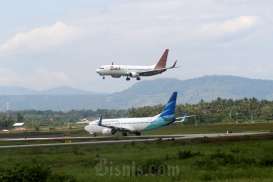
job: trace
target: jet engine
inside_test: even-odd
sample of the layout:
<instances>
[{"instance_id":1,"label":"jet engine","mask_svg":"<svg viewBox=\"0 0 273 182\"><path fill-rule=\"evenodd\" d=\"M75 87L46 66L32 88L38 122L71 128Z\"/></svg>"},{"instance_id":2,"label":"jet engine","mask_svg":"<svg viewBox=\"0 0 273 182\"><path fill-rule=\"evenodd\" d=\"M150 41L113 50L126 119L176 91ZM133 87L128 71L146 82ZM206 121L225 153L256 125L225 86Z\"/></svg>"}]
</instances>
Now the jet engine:
<instances>
[{"instance_id":1,"label":"jet engine","mask_svg":"<svg viewBox=\"0 0 273 182\"><path fill-rule=\"evenodd\" d=\"M135 78L139 76L139 74L135 72L131 72L130 75L131 77Z\"/></svg>"},{"instance_id":2,"label":"jet engine","mask_svg":"<svg viewBox=\"0 0 273 182\"><path fill-rule=\"evenodd\" d=\"M113 79L114 78L120 78L122 76L118 75L111 75Z\"/></svg>"},{"instance_id":3,"label":"jet engine","mask_svg":"<svg viewBox=\"0 0 273 182\"><path fill-rule=\"evenodd\" d=\"M112 134L112 129L108 128L104 128L102 131L103 136L104 135L108 135Z\"/></svg>"}]
</instances>

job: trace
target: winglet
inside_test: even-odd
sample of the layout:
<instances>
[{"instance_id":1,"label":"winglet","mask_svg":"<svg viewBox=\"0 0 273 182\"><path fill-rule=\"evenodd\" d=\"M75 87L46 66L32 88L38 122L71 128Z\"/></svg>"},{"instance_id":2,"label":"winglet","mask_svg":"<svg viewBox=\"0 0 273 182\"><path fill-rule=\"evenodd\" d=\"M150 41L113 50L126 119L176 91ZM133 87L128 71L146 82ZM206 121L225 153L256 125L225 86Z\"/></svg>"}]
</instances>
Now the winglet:
<instances>
[{"instance_id":1,"label":"winglet","mask_svg":"<svg viewBox=\"0 0 273 182\"><path fill-rule=\"evenodd\" d=\"M176 68L177 61L177 59L171 67L172 68Z\"/></svg>"},{"instance_id":2,"label":"winglet","mask_svg":"<svg viewBox=\"0 0 273 182\"><path fill-rule=\"evenodd\" d=\"M169 49L166 49L158 62L155 67L155 69L161 69L166 68L166 64L168 55Z\"/></svg>"}]
</instances>

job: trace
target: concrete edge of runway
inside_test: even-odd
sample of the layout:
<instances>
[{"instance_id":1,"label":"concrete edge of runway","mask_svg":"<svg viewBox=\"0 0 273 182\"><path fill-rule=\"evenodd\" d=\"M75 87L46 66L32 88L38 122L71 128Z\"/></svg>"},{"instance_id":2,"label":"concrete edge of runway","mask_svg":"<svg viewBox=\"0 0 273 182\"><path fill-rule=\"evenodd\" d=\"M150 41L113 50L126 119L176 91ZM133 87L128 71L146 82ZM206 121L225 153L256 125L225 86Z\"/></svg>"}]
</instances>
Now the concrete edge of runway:
<instances>
[{"instance_id":1,"label":"concrete edge of runway","mask_svg":"<svg viewBox=\"0 0 273 182\"><path fill-rule=\"evenodd\" d=\"M156 138L181 137L196 136L194 137L201 136L205 136L216 135L223 136L221 135L230 136L245 134L262 134L271 133L269 132L242 132L240 133L216 133L196 134L181 134L161 135L152 135L132 136L121 136L123 137L117 136L95 136L97 137L91 136L77 136L73 137L69 136L53 137L31 137L11 138L0 138L0 142L25 141L56 141L61 140L59 141L68 140L84 140L88 139L93 140L115 140L134 139L139 139Z\"/></svg>"},{"instance_id":2,"label":"concrete edge of runway","mask_svg":"<svg viewBox=\"0 0 273 182\"><path fill-rule=\"evenodd\" d=\"M22 148L43 147L59 146L80 145L84 145L105 144L118 144L123 143L142 142L146 142L167 141L173 141L178 140L176 141L195 139L209 138L234 137L253 136L272 135L273 137L273 132L256 132L248 133L250 132L246 133L232 133L228 134L224 133L204 134L195 134L175 135L156 135L146 136L146 138L133 138L133 139L128 137L124 139L120 140L108 140L88 141L75 142L67 143L55 143L35 144L26 144L8 145L4 145L0 146L0 149Z\"/></svg>"},{"instance_id":3,"label":"concrete edge of runway","mask_svg":"<svg viewBox=\"0 0 273 182\"><path fill-rule=\"evenodd\" d=\"M94 136L74 137L69 136L55 137L33 137L9 138L0 138L0 141L4 142L5 141L48 141L53 140L51 141L58 140L76 140L85 139L98 140L119 139L123 139L128 138L132 139L136 138L140 139L149 138L154 138L163 137L161 138L170 137L178 137L185 136L180 134L178 135L151 135L133 136L121 136L123 137L115 136L98 136L94 137Z\"/></svg>"}]
</instances>

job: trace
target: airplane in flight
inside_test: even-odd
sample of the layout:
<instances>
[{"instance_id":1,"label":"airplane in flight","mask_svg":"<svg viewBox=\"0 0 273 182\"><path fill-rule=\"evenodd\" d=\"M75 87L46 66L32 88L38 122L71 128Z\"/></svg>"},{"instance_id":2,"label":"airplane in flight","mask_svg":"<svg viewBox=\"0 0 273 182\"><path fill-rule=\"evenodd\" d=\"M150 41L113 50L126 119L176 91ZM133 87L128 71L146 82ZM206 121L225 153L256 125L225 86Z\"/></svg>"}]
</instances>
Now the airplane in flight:
<instances>
[{"instance_id":1,"label":"airplane in flight","mask_svg":"<svg viewBox=\"0 0 273 182\"><path fill-rule=\"evenodd\" d=\"M166 49L163 54L159 60L157 64L149 66L140 66L120 65L116 65L113 63L110 65L104 65L97 69L96 71L104 80L106 76L110 76L114 78L119 78L123 76L125 76L127 81L128 81L132 78L136 78L136 80L140 80L142 76L151 76L155 75L160 74L170 69L178 68L176 66L177 61L175 61L173 65L169 67L166 67L166 65L169 49Z\"/></svg>"},{"instance_id":2,"label":"airplane in flight","mask_svg":"<svg viewBox=\"0 0 273 182\"><path fill-rule=\"evenodd\" d=\"M164 127L173 123L179 119L181 118L175 118L175 113L177 96L177 92L174 92L170 98L168 102L164 107L163 111L159 114L155 116L151 117L133 118L129 118L107 119L102 119L102 117L101 116L98 120L92 121L84 120L80 122L77 123L81 124L86 123L88 124L84 129L91 134L95 136L99 134L106 135L113 135L118 132L121 132L125 137L129 132L130 134L141 135L141 131L145 131L152 130Z\"/></svg>"}]
</instances>

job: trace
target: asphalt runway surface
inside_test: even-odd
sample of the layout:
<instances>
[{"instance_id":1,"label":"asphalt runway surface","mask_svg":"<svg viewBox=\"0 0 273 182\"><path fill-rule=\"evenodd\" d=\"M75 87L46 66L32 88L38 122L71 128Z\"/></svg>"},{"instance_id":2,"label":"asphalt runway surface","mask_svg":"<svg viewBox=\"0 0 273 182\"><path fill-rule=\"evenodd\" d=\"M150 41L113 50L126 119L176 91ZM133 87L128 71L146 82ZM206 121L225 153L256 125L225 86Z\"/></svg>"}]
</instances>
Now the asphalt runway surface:
<instances>
[{"instance_id":1,"label":"asphalt runway surface","mask_svg":"<svg viewBox=\"0 0 273 182\"><path fill-rule=\"evenodd\" d=\"M19 141L43 141L66 140L70 140L70 142L68 143L61 142L57 143L29 144L4 145L0 146L0 149L9 148L19 148L40 147L61 146L78 145L113 144L123 143L142 142L147 142L166 141L183 140L196 139L209 138L234 137L251 136L271 134L273 134L269 132L248 132L244 133L224 133L202 134L187 134L165 135L153 135L133 136L129 136L116 139L114 139L114 137L105 136L97 137L61 137L39 138L10 138L0 139L0 141L4 142ZM73 140L77 140L80 139L86 139L90 141L77 141L73 142Z\"/></svg>"}]
</instances>

